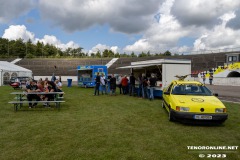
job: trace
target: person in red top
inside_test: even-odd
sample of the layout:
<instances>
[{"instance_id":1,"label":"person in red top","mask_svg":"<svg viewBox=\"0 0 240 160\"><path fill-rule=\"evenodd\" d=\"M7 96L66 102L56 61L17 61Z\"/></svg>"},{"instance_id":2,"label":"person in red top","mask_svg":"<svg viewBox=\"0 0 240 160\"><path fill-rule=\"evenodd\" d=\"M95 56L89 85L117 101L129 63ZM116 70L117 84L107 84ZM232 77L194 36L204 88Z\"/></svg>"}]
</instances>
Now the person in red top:
<instances>
[{"instance_id":1,"label":"person in red top","mask_svg":"<svg viewBox=\"0 0 240 160\"><path fill-rule=\"evenodd\" d=\"M121 84L122 84L123 93L124 95L127 94L128 79L126 75L122 78Z\"/></svg>"}]
</instances>

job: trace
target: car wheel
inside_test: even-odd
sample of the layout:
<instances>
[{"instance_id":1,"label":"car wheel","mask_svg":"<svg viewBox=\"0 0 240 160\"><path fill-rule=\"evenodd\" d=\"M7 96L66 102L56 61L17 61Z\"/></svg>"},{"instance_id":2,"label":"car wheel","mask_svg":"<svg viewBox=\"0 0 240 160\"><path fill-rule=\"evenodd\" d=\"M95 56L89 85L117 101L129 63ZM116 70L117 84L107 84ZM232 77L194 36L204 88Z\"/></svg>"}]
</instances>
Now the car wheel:
<instances>
[{"instance_id":1,"label":"car wheel","mask_svg":"<svg viewBox=\"0 0 240 160\"><path fill-rule=\"evenodd\" d=\"M164 102L162 102L162 108L165 108Z\"/></svg>"},{"instance_id":2,"label":"car wheel","mask_svg":"<svg viewBox=\"0 0 240 160\"><path fill-rule=\"evenodd\" d=\"M172 111L173 110L169 109L169 121L174 121L175 120L173 116Z\"/></svg>"}]
</instances>

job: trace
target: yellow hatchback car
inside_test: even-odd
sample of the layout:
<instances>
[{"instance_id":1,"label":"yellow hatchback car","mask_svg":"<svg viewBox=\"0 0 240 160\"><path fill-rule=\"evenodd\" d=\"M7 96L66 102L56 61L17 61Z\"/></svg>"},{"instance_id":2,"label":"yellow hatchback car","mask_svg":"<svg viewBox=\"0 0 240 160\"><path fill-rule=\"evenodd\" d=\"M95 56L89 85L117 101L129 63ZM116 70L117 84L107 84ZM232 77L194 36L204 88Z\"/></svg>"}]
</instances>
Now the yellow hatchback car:
<instances>
[{"instance_id":1,"label":"yellow hatchback car","mask_svg":"<svg viewBox=\"0 0 240 160\"><path fill-rule=\"evenodd\" d=\"M199 82L195 81L174 80L169 86L164 89L163 94L163 100L162 107L168 111L169 115L169 121L180 120L190 120L196 122L205 122L222 123L228 118L228 114L226 112L226 108L222 102L217 98L217 94L213 95L213 93L203 84Z\"/></svg>"}]
</instances>

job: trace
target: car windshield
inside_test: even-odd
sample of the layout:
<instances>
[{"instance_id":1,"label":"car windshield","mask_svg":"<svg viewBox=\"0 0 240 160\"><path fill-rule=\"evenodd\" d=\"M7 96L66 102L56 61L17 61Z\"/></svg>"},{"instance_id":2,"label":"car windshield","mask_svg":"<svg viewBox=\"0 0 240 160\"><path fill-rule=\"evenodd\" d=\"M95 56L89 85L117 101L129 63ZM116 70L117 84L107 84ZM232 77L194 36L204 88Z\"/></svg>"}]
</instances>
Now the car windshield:
<instances>
[{"instance_id":1,"label":"car windshield","mask_svg":"<svg viewBox=\"0 0 240 160\"><path fill-rule=\"evenodd\" d=\"M211 96L212 94L212 92L206 87L201 85L191 84L179 84L181 85L177 85L173 86L172 93L172 94L177 95L196 95L207 96Z\"/></svg>"}]
</instances>

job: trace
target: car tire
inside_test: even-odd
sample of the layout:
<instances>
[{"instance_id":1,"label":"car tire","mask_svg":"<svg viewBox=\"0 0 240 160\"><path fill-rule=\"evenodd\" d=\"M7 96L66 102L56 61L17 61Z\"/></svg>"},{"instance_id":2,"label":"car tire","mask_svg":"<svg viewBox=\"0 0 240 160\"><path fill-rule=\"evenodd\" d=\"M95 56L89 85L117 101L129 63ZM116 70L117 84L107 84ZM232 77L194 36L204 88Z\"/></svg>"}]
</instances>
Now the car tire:
<instances>
[{"instance_id":1,"label":"car tire","mask_svg":"<svg viewBox=\"0 0 240 160\"><path fill-rule=\"evenodd\" d=\"M169 121L173 122L174 121L175 121L172 110L170 108L169 111Z\"/></svg>"}]
</instances>

